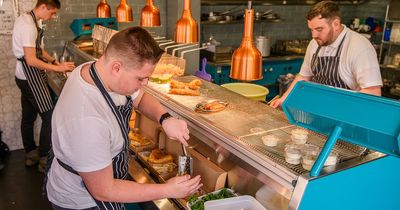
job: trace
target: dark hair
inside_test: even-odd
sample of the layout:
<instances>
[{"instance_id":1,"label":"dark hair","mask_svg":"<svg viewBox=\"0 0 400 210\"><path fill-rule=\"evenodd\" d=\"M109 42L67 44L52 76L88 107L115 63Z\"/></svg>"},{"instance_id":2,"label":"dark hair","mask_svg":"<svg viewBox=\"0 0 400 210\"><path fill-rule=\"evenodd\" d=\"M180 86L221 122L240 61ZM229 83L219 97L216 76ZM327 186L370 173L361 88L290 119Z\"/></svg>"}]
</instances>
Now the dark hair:
<instances>
[{"instance_id":1,"label":"dark hair","mask_svg":"<svg viewBox=\"0 0 400 210\"><path fill-rule=\"evenodd\" d=\"M110 40L105 51L105 55L106 59L111 58L117 58L122 60L126 64L130 66L140 67L146 62L153 64L155 64L159 61L161 57L164 52L158 45L151 35L144 29L140 27L130 27L115 34Z\"/></svg>"},{"instance_id":2,"label":"dark hair","mask_svg":"<svg viewBox=\"0 0 400 210\"><path fill-rule=\"evenodd\" d=\"M61 8L61 4L59 0L37 0L36 7L38 7L43 4L44 4L48 7L59 9Z\"/></svg>"},{"instance_id":3,"label":"dark hair","mask_svg":"<svg viewBox=\"0 0 400 210\"><path fill-rule=\"evenodd\" d=\"M309 20L311 20L316 17L320 16L320 18L332 19L332 18L336 17L340 18L340 10L338 4L332 1L321 1L313 6L308 12L306 15L306 19Z\"/></svg>"}]
</instances>

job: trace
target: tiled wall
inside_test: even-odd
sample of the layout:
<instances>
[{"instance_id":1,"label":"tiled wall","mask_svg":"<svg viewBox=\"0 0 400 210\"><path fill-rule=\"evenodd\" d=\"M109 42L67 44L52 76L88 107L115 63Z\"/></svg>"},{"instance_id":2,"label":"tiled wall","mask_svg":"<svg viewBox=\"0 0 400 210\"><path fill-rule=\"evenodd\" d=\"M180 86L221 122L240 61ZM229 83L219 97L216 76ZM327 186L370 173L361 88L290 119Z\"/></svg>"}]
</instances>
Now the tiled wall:
<instances>
[{"instance_id":1,"label":"tiled wall","mask_svg":"<svg viewBox=\"0 0 400 210\"><path fill-rule=\"evenodd\" d=\"M101 1L97 0L66 0L62 2L62 7L59 16L61 17L55 20L49 21L47 25L47 29L48 33L45 34L45 39L46 45L52 48L56 47L56 50L60 50L60 46L64 44L65 40L71 40L74 38L74 34L72 32L69 27L73 19L82 18L92 18L96 17L96 10L97 4ZM146 2L146 0L127 0L128 4L132 7L133 17L133 22L127 23L119 23L119 29L123 29L130 26L140 25L140 13ZM159 8L162 23L161 27L153 28L148 28L148 30L153 31L161 35L165 35L166 31L166 23L162 20L166 19L166 0L153 0L154 4ZM116 14L116 8L119 3L119 0L107 0L107 1L111 8L111 13L114 18Z\"/></svg>"},{"instance_id":2,"label":"tiled wall","mask_svg":"<svg viewBox=\"0 0 400 210\"><path fill-rule=\"evenodd\" d=\"M13 150L22 148L22 143L20 131L21 110L20 101L20 92L15 83L14 78L16 59L12 52L10 35L0 35L0 122L0 128L3 132L3 139ZM45 34L45 44L49 52L54 51L60 51L66 39L71 40L75 37L69 27L73 19L80 18L92 18L96 16L96 7L100 0L63 0L59 19L48 22L46 26L47 30ZM132 6L134 22L130 23L121 24L120 29L139 24L140 12L141 8L145 5L146 0L128 0L128 3ZM160 9L161 21L166 19L166 0L154 0L155 5ZM115 16L116 7L120 0L107 0L112 10L112 15ZM161 35L165 35L166 31L165 23L162 21L162 26L158 28L148 30L155 31ZM35 138L38 139L38 135L40 127L40 118L36 124L36 134Z\"/></svg>"},{"instance_id":3,"label":"tiled wall","mask_svg":"<svg viewBox=\"0 0 400 210\"><path fill-rule=\"evenodd\" d=\"M268 23L266 22L254 24L254 36L263 35L270 36L274 44L276 40L299 39L310 39L310 33L307 27L306 21L304 16L311 6L307 5L288 5L282 6L278 5L270 6L254 6L256 12L258 11L262 12L271 9L281 17L283 21L276 23ZM384 20L385 15L386 6L390 0L371 0L364 4L355 6L351 5L341 5L342 15L342 22L349 26L354 17L365 18L370 16ZM227 25L203 25L201 29L201 36L203 40L207 39L208 37L213 36L224 45L229 45L236 46L240 45L243 29L243 24L231 24ZM231 8L235 6L202 6L202 14L208 13L211 11L216 11L220 12L229 10ZM244 10L245 6L242 7Z\"/></svg>"}]
</instances>

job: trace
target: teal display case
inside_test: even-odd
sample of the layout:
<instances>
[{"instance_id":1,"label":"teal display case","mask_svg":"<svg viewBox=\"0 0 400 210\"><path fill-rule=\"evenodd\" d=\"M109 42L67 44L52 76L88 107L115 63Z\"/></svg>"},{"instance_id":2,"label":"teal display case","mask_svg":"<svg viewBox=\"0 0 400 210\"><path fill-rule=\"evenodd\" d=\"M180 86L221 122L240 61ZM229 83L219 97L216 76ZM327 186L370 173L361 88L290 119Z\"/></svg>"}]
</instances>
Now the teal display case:
<instances>
[{"instance_id":1,"label":"teal display case","mask_svg":"<svg viewBox=\"0 0 400 210\"><path fill-rule=\"evenodd\" d=\"M298 178L289 205L289 209L312 210L316 209L333 210L341 209L358 210L380 209L391 210L400 209L397 191L400 187L397 181L400 170L400 154L399 150L400 140L400 102L385 98L308 82L301 81L297 83L286 99L282 107L290 123L303 127L328 137L310 172L302 175ZM337 140L367 148L373 151L350 160L342 162L339 166L334 166L321 170L324 164L335 145Z\"/></svg>"}]
</instances>

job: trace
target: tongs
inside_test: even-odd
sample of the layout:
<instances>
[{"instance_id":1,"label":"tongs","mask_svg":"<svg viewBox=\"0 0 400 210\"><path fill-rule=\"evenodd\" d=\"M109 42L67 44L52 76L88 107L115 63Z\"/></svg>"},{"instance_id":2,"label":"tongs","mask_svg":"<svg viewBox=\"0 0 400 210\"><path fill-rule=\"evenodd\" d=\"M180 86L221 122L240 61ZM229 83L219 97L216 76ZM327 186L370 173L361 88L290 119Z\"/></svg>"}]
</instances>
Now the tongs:
<instances>
[{"instance_id":1,"label":"tongs","mask_svg":"<svg viewBox=\"0 0 400 210\"><path fill-rule=\"evenodd\" d=\"M188 156L186 148L183 144L181 144L183 153L183 155L180 155L178 158L178 174L179 176L186 175L186 174L191 175L193 171L193 158L189 156Z\"/></svg>"}]
</instances>

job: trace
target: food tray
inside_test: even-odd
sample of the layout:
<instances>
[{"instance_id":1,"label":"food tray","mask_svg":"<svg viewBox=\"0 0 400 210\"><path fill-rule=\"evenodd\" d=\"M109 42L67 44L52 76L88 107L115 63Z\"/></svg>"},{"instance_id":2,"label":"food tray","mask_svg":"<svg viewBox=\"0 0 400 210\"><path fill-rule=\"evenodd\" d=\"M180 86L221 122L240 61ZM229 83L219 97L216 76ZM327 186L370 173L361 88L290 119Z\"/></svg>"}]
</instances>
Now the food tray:
<instances>
[{"instance_id":1,"label":"food tray","mask_svg":"<svg viewBox=\"0 0 400 210\"><path fill-rule=\"evenodd\" d=\"M189 210L194 210L205 209L197 206L198 204L199 206L198 202L203 202L203 206L206 201L210 201L208 199L204 199L207 197L220 194L223 191L225 191L230 194L229 197L228 196L224 196L220 198L214 199L211 200L218 200L220 199L234 197L238 196L232 189L226 188L222 188L222 189L212 192L208 193L198 197L197 199L195 198L190 198L186 205Z\"/></svg>"},{"instance_id":2,"label":"food tray","mask_svg":"<svg viewBox=\"0 0 400 210\"><path fill-rule=\"evenodd\" d=\"M207 210L224 210L241 209L262 210L267 210L253 197L248 195L245 195L241 196L224 199L208 201L204 203L204 209Z\"/></svg>"},{"instance_id":3,"label":"food tray","mask_svg":"<svg viewBox=\"0 0 400 210\"><path fill-rule=\"evenodd\" d=\"M142 145L140 145L140 143L130 139L130 141L129 148L137 154L139 152L144 151L151 150L157 147L154 141L148 136L144 134L143 133L140 129L136 128L131 131L133 132L140 135L143 138L147 138L150 142L150 144Z\"/></svg>"},{"instance_id":4,"label":"food tray","mask_svg":"<svg viewBox=\"0 0 400 210\"><path fill-rule=\"evenodd\" d=\"M199 113L209 113L218 112L223 110L227 107L228 103L223 101L217 100L207 100L199 103L195 106L195 111Z\"/></svg>"},{"instance_id":5,"label":"food tray","mask_svg":"<svg viewBox=\"0 0 400 210\"><path fill-rule=\"evenodd\" d=\"M151 151L143 151L138 153L138 157L141 162L146 165L146 168L148 168L152 174L156 175L160 182L163 183L169 179L177 175L178 171L177 164L174 170L172 172L160 173L153 167L153 164L152 164L147 161L149 156L150 156ZM176 157L174 160L174 164L176 164Z\"/></svg>"}]
</instances>

